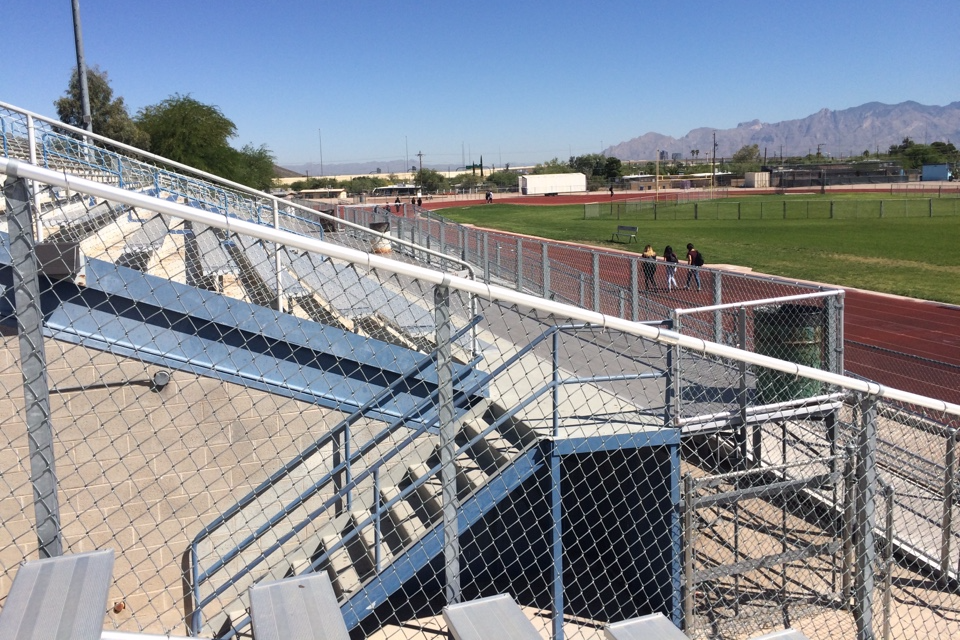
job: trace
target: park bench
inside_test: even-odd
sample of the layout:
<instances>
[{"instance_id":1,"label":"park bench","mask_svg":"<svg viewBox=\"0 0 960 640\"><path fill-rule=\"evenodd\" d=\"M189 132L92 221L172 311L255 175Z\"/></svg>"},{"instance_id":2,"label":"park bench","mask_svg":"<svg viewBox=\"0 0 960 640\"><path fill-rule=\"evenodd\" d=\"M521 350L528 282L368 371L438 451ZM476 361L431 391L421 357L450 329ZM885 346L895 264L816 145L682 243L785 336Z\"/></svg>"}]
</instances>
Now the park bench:
<instances>
[{"instance_id":1,"label":"park bench","mask_svg":"<svg viewBox=\"0 0 960 640\"><path fill-rule=\"evenodd\" d=\"M626 238L625 243L638 240L637 239L638 226L631 226L619 225L616 231L612 234L611 241L617 240L621 242L621 238Z\"/></svg>"}]
</instances>

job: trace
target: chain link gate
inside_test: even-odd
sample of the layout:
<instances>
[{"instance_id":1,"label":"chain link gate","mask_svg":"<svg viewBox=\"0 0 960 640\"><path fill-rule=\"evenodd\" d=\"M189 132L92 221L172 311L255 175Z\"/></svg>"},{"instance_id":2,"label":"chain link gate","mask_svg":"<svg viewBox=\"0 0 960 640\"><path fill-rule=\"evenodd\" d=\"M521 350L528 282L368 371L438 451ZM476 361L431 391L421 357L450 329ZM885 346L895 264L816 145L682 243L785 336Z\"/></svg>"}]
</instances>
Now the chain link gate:
<instances>
[{"instance_id":1,"label":"chain link gate","mask_svg":"<svg viewBox=\"0 0 960 640\"><path fill-rule=\"evenodd\" d=\"M853 497L848 489L853 472L842 456L786 465L759 468L721 474L696 476L689 472L684 478L685 631L692 638L748 636L766 629L790 627L796 620L813 614L818 608L841 609L849 590L851 570L848 564L850 531L841 515L849 511L843 507Z\"/></svg>"}]
</instances>

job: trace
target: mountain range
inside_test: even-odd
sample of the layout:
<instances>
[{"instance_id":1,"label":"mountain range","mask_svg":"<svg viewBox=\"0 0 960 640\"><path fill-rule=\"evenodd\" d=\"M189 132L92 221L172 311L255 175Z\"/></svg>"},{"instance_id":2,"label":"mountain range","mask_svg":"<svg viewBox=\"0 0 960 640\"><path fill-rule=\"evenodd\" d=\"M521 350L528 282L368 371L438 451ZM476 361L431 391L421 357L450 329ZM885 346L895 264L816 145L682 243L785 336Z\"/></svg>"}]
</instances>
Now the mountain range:
<instances>
[{"instance_id":1,"label":"mountain range","mask_svg":"<svg viewBox=\"0 0 960 640\"><path fill-rule=\"evenodd\" d=\"M930 106L908 101L894 105L872 102L856 107L835 111L825 108L803 119L766 123L756 120L741 123L731 129L696 128L680 138L650 132L607 148L603 153L627 161L653 160L659 150L667 151L667 159L677 154L686 159L691 157L691 150L699 150L700 161L709 158L715 132L718 158L729 157L745 145L757 144L762 156L771 157L804 155L820 151L823 156L835 158L887 151L891 145L898 144L907 136L919 144L940 141L957 143L960 139L960 101L943 106Z\"/></svg>"},{"instance_id":2,"label":"mountain range","mask_svg":"<svg viewBox=\"0 0 960 640\"><path fill-rule=\"evenodd\" d=\"M606 148L603 154L626 161L655 160L658 150L666 151L668 160L678 153L684 159L691 158L691 150L699 150L698 160L708 160L715 133L718 158L729 157L745 145L757 144L762 156L769 157L805 155L819 151L826 157L836 158L887 151L891 145L898 144L907 137L918 143L941 141L958 143L960 139L960 101L943 106L931 106L909 101L892 105L876 102L836 111L825 108L805 118L771 123L755 120L741 123L732 129L695 128L679 139L652 131ZM324 175L362 174L375 172L379 168L384 176L392 172L402 173L407 165L403 160L341 164L328 164L324 169ZM285 166L299 175L320 175L320 165L315 163ZM424 165L434 169L443 169L447 167Z\"/></svg>"}]
</instances>

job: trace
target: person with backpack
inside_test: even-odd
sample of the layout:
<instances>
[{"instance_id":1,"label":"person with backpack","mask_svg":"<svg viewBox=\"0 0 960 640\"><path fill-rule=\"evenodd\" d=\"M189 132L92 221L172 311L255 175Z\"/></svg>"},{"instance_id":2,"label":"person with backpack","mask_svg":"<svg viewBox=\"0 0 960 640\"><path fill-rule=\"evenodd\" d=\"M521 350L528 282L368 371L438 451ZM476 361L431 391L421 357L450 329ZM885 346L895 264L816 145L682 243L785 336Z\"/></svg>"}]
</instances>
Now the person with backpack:
<instances>
[{"instance_id":1,"label":"person with backpack","mask_svg":"<svg viewBox=\"0 0 960 640\"><path fill-rule=\"evenodd\" d=\"M664 259L667 264L666 270L668 291L672 291L675 288L680 288L675 278L676 266L679 261L678 257L670 245L668 245L664 250Z\"/></svg>"},{"instance_id":2,"label":"person with backpack","mask_svg":"<svg viewBox=\"0 0 960 640\"><path fill-rule=\"evenodd\" d=\"M699 268L703 266L704 262L702 254L696 249L692 243L687 243L687 264L693 267L687 271L686 289L690 289L691 280L695 280L697 287L697 291L701 290L701 284Z\"/></svg>"}]
</instances>

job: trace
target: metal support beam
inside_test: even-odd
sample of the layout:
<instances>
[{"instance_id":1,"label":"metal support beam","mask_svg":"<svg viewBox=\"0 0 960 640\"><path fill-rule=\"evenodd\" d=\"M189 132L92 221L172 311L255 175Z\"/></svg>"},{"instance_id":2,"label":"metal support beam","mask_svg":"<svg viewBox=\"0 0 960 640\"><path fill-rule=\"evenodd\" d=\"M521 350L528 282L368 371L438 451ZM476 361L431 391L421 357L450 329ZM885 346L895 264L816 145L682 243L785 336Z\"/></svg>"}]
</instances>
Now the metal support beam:
<instances>
[{"instance_id":1,"label":"metal support beam","mask_svg":"<svg viewBox=\"0 0 960 640\"><path fill-rule=\"evenodd\" d=\"M33 488L34 507L39 558L48 558L62 555L62 550L52 425L42 326L42 312L40 302L40 278L35 257L35 245L30 191L25 180L8 177L4 185L17 320L25 411L30 459L30 477Z\"/></svg>"},{"instance_id":2,"label":"metal support beam","mask_svg":"<svg viewBox=\"0 0 960 640\"><path fill-rule=\"evenodd\" d=\"M713 270L713 305L720 305L723 303L722 296L722 275L720 271ZM718 309L713 312L714 336L714 342L723 344L723 319L721 310Z\"/></svg>"},{"instance_id":3,"label":"metal support beam","mask_svg":"<svg viewBox=\"0 0 960 640\"><path fill-rule=\"evenodd\" d=\"M459 509L457 494L456 471L454 460L457 427L453 402L450 301L449 288L438 284L434 290L437 353L438 407L440 441L443 530L443 548L445 575L445 600L448 606L460 602L460 585L458 513Z\"/></svg>"},{"instance_id":4,"label":"metal support beam","mask_svg":"<svg viewBox=\"0 0 960 640\"><path fill-rule=\"evenodd\" d=\"M875 538L877 479L876 454L877 448L877 421L876 398L864 395L859 401L860 417L857 459L856 464L856 515L855 557L856 577L854 588L854 614L857 630L857 640L876 640L873 627L876 550Z\"/></svg>"},{"instance_id":5,"label":"metal support beam","mask_svg":"<svg viewBox=\"0 0 960 640\"><path fill-rule=\"evenodd\" d=\"M553 605L552 636L553 640L563 640L564 634L563 626L564 620L563 558L562 531L561 459L554 447L551 456L551 508L553 525L552 538L552 551L554 564L553 571Z\"/></svg>"}]
</instances>

